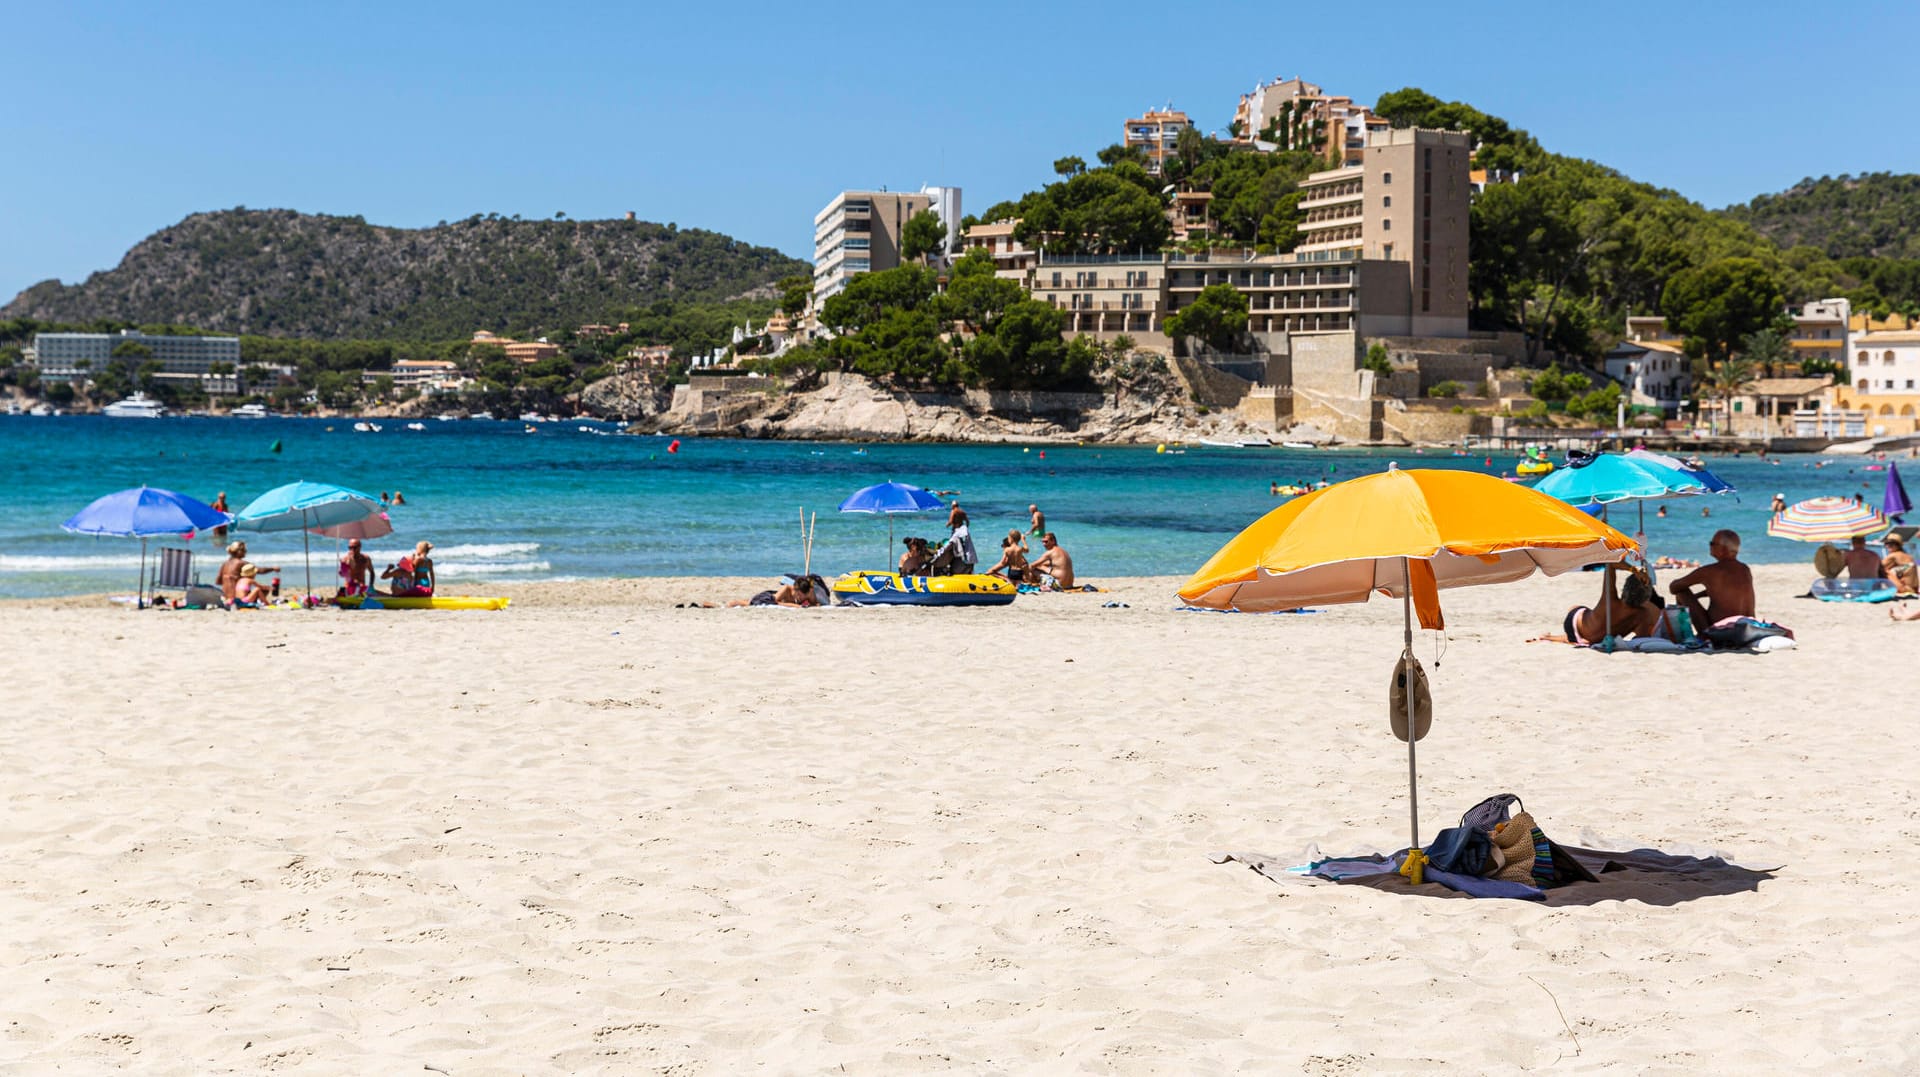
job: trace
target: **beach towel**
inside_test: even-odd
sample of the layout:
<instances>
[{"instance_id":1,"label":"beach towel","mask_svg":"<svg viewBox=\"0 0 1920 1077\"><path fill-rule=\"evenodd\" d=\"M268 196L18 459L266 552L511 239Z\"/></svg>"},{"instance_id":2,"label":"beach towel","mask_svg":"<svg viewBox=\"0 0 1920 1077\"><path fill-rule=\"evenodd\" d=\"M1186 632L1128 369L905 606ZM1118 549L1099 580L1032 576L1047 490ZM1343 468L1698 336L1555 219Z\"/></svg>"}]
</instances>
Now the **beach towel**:
<instances>
[{"instance_id":1,"label":"beach towel","mask_svg":"<svg viewBox=\"0 0 1920 1077\"><path fill-rule=\"evenodd\" d=\"M1698 855L1642 847L1609 850L1555 844L1553 849L1590 876L1592 881L1574 881L1546 890L1535 886L1485 877L1457 875L1427 867L1423 884L1415 886L1398 873L1407 851L1350 857L1324 858L1311 846L1304 856L1282 857L1256 852L1214 853L1210 858L1215 864L1238 863L1282 885L1359 885L1381 890L1441 898L1500 898L1539 901L1550 906L1582 905L1614 900L1669 905L1692 898L1754 891L1779 868L1743 866L1712 850L1700 850Z\"/></svg>"}]
</instances>

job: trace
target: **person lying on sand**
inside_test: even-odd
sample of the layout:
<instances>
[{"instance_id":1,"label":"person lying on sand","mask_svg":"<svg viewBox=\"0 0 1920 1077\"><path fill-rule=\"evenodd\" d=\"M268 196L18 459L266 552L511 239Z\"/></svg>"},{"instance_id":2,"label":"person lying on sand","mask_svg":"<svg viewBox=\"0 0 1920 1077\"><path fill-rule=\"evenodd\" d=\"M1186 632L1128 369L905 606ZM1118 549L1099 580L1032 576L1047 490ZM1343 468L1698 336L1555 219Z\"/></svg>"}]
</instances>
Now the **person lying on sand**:
<instances>
[{"instance_id":1,"label":"person lying on sand","mask_svg":"<svg viewBox=\"0 0 1920 1077\"><path fill-rule=\"evenodd\" d=\"M1598 606L1577 606L1569 610L1563 620L1562 633L1567 642L1577 644L1596 644L1606 637L1610 629L1613 636L1620 638L1667 635L1661 608L1654 604L1652 588L1639 573L1631 573L1615 595L1610 581L1603 579L1602 597Z\"/></svg>"},{"instance_id":2,"label":"person lying on sand","mask_svg":"<svg viewBox=\"0 0 1920 1077\"><path fill-rule=\"evenodd\" d=\"M753 606L778 606L792 608L813 608L817 605L812 586L812 577L803 577L784 584L778 589L759 592L747 599L728 601L727 606L731 608Z\"/></svg>"}]
</instances>

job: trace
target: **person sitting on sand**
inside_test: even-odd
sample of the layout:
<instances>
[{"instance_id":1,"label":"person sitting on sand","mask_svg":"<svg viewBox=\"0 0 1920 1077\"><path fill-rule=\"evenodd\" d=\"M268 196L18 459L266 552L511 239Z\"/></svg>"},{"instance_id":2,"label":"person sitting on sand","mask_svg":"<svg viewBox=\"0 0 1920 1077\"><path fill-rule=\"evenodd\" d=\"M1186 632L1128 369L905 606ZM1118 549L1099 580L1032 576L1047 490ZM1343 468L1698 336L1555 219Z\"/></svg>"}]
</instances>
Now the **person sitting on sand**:
<instances>
[{"instance_id":1,"label":"person sitting on sand","mask_svg":"<svg viewBox=\"0 0 1920 1077\"><path fill-rule=\"evenodd\" d=\"M906 548L899 561L898 574L902 576L922 576L927 574L928 567L932 560L932 555L925 538L909 537L903 540Z\"/></svg>"},{"instance_id":2,"label":"person sitting on sand","mask_svg":"<svg viewBox=\"0 0 1920 1077\"><path fill-rule=\"evenodd\" d=\"M271 593L257 582L258 567L250 563L244 563L238 571L232 601L234 605L244 607L255 607L267 605L271 600Z\"/></svg>"},{"instance_id":3,"label":"person sitting on sand","mask_svg":"<svg viewBox=\"0 0 1920 1077\"><path fill-rule=\"evenodd\" d=\"M987 575L1000 576L1016 583L1024 580L1028 569L1026 554L1028 548L1022 540L1020 530L1015 527L1002 542L1002 553L998 561L986 571Z\"/></svg>"},{"instance_id":4,"label":"person sitting on sand","mask_svg":"<svg viewBox=\"0 0 1920 1077\"><path fill-rule=\"evenodd\" d=\"M798 578L782 584L778 589L759 592L747 599L728 601L727 606L731 608L753 606L777 606L791 608L813 608L817 606L813 589L814 576Z\"/></svg>"},{"instance_id":5,"label":"person sitting on sand","mask_svg":"<svg viewBox=\"0 0 1920 1077\"><path fill-rule=\"evenodd\" d=\"M361 539L349 539L346 551L340 559L339 574L342 581L339 594L344 596L367 595L373 591L374 568L370 557L363 553Z\"/></svg>"},{"instance_id":6,"label":"person sitting on sand","mask_svg":"<svg viewBox=\"0 0 1920 1077\"><path fill-rule=\"evenodd\" d=\"M234 600L236 587L241 576L241 569L247 565L247 546L244 540L237 540L227 546L228 559L222 563L216 577L216 583L221 588L223 601L230 603ZM276 566L266 566L255 571L277 572L281 570Z\"/></svg>"},{"instance_id":7,"label":"person sitting on sand","mask_svg":"<svg viewBox=\"0 0 1920 1077\"><path fill-rule=\"evenodd\" d=\"M1881 558L1868 548L1864 536L1854 536L1851 540L1850 546L1844 555L1844 562L1849 580L1875 580L1883 577Z\"/></svg>"},{"instance_id":8,"label":"person sitting on sand","mask_svg":"<svg viewBox=\"0 0 1920 1077\"><path fill-rule=\"evenodd\" d=\"M436 582L433 563L427 555L433 547L430 542L423 540L418 543L412 555L401 558L399 562L389 565L381 574L382 579L391 580L389 595L396 597L430 597L434 592Z\"/></svg>"},{"instance_id":9,"label":"person sitting on sand","mask_svg":"<svg viewBox=\"0 0 1920 1077\"><path fill-rule=\"evenodd\" d=\"M1904 551L1904 543L1900 536L1890 534L1883 540L1887 551L1882 561L1882 573L1896 583L1897 593L1904 595L1920 594L1920 569L1913 557Z\"/></svg>"},{"instance_id":10,"label":"person sitting on sand","mask_svg":"<svg viewBox=\"0 0 1920 1077\"><path fill-rule=\"evenodd\" d=\"M1042 542L1046 552L1030 564L1030 578L1041 586L1065 590L1072 589L1075 585L1073 562L1067 551L1059 545L1055 533L1049 532L1044 535Z\"/></svg>"},{"instance_id":11,"label":"person sitting on sand","mask_svg":"<svg viewBox=\"0 0 1920 1077\"><path fill-rule=\"evenodd\" d=\"M1653 601L1653 592L1646 579L1637 572L1630 572L1616 596L1610 580L1604 580L1600 604L1596 606L1577 606L1569 610L1563 620L1562 634L1569 644L1598 644L1610 633L1619 638L1665 635L1662 611Z\"/></svg>"},{"instance_id":12,"label":"person sitting on sand","mask_svg":"<svg viewBox=\"0 0 1920 1077\"><path fill-rule=\"evenodd\" d=\"M933 564L929 569L936 574L974 574L977 561L976 549L971 537L968 516L956 503L950 513L949 525L952 530L948 540L935 555Z\"/></svg>"},{"instance_id":13,"label":"person sitting on sand","mask_svg":"<svg viewBox=\"0 0 1920 1077\"><path fill-rule=\"evenodd\" d=\"M1702 631L1729 617L1755 617L1756 602L1751 570L1738 560L1741 540L1735 531L1724 529L1713 534L1709 548L1713 562L1684 575L1670 584L1670 591L1691 616L1696 631Z\"/></svg>"}]
</instances>

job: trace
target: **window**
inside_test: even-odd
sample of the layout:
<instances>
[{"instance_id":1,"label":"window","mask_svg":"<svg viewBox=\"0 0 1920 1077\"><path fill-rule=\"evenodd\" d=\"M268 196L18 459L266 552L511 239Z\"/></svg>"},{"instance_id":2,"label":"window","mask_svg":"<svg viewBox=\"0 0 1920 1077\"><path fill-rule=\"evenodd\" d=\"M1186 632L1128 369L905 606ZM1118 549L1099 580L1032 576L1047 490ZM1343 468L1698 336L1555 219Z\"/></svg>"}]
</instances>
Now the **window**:
<instances>
[{"instance_id":1,"label":"window","mask_svg":"<svg viewBox=\"0 0 1920 1077\"><path fill-rule=\"evenodd\" d=\"M1382 224L1383 231L1387 230L1391 230L1392 223L1390 218L1384 218Z\"/></svg>"},{"instance_id":2,"label":"window","mask_svg":"<svg viewBox=\"0 0 1920 1077\"><path fill-rule=\"evenodd\" d=\"M1859 351L1856 356L1856 365L1866 365L1869 361L1869 354L1865 351Z\"/></svg>"},{"instance_id":3,"label":"window","mask_svg":"<svg viewBox=\"0 0 1920 1077\"><path fill-rule=\"evenodd\" d=\"M1915 387L1915 379L1906 379L1905 384L1905 388L1912 391Z\"/></svg>"},{"instance_id":4,"label":"window","mask_svg":"<svg viewBox=\"0 0 1920 1077\"><path fill-rule=\"evenodd\" d=\"M1382 197L1382 204L1383 208L1389 208L1392 204L1390 195Z\"/></svg>"},{"instance_id":5,"label":"window","mask_svg":"<svg viewBox=\"0 0 1920 1077\"><path fill-rule=\"evenodd\" d=\"M1382 178L1383 185L1390 185L1392 182L1392 173L1389 171L1383 173L1383 180Z\"/></svg>"},{"instance_id":6,"label":"window","mask_svg":"<svg viewBox=\"0 0 1920 1077\"><path fill-rule=\"evenodd\" d=\"M1394 253L1394 245L1390 243L1383 244L1383 258L1389 260L1393 259Z\"/></svg>"},{"instance_id":7,"label":"window","mask_svg":"<svg viewBox=\"0 0 1920 1077\"><path fill-rule=\"evenodd\" d=\"M1892 350L1888 350L1883 353L1883 357L1882 361L1883 365L1893 365L1895 361L1895 354Z\"/></svg>"}]
</instances>

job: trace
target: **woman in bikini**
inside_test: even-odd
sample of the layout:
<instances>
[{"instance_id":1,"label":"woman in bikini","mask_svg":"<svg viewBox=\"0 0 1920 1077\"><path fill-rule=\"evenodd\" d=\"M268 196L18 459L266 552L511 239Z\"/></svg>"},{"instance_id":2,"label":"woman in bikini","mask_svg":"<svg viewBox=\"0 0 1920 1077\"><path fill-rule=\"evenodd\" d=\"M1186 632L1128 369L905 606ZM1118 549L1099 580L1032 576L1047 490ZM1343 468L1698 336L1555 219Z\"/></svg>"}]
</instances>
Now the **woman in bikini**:
<instances>
[{"instance_id":1,"label":"woman in bikini","mask_svg":"<svg viewBox=\"0 0 1920 1077\"><path fill-rule=\"evenodd\" d=\"M1603 580L1602 598L1598 606L1578 606L1568 611L1563 621L1562 635L1570 644L1596 644L1606 637L1610 625L1613 636L1624 638L1631 636L1671 638L1663 609L1653 604L1653 590L1639 573L1633 572L1627 577L1616 596L1609 581Z\"/></svg>"}]
</instances>

